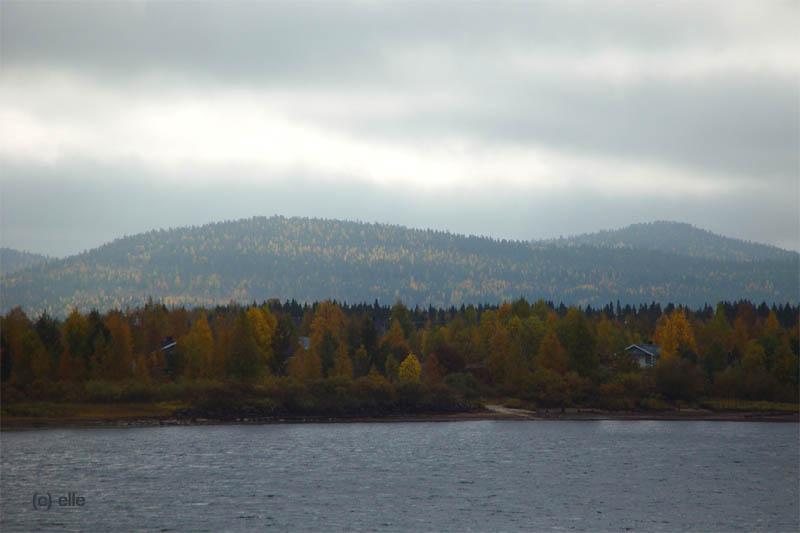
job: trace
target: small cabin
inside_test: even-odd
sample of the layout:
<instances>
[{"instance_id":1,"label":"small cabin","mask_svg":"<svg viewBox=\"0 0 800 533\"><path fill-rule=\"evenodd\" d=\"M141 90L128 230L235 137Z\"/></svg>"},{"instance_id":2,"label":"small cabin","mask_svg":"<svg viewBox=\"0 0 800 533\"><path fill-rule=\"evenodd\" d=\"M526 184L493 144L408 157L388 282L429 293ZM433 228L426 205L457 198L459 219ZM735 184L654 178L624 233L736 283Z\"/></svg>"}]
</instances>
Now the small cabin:
<instances>
[{"instance_id":1,"label":"small cabin","mask_svg":"<svg viewBox=\"0 0 800 533\"><path fill-rule=\"evenodd\" d=\"M298 337L299 344L303 349L307 351L310 350L310 337L306 336L302 336Z\"/></svg>"},{"instance_id":2,"label":"small cabin","mask_svg":"<svg viewBox=\"0 0 800 533\"><path fill-rule=\"evenodd\" d=\"M159 343L160 347L148 356L146 362L150 376L153 377L168 378L176 376L178 364L178 353L177 344L172 337L167 337ZM136 367L134 363L133 369L134 375L136 372Z\"/></svg>"},{"instance_id":3,"label":"small cabin","mask_svg":"<svg viewBox=\"0 0 800 533\"><path fill-rule=\"evenodd\" d=\"M648 343L646 344L633 344L624 349L627 354L636 360L641 367L646 368L654 366L660 355L661 351L661 345Z\"/></svg>"}]
</instances>

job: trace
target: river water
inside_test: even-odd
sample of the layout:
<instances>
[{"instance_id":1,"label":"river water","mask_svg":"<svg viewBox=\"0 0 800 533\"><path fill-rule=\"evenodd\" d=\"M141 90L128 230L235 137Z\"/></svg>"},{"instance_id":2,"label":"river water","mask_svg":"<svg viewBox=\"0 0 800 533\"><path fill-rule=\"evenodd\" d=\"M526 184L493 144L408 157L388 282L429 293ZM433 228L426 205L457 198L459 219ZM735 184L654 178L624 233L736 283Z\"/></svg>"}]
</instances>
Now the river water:
<instances>
[{"instance_id":1,"label":"river water","mask_svg":"<svg viewBox=\"0 0 800 533\"><path fill-rule=\"evenodd\" d=\"M777 423L630 421L477 421L469 422L358 423L194 426L6 431L0 435L2 457L0 529L4 532L66 530L101 531L426 531L793 531L800 529L798 425Z\"/></svg>"}]
</instances>

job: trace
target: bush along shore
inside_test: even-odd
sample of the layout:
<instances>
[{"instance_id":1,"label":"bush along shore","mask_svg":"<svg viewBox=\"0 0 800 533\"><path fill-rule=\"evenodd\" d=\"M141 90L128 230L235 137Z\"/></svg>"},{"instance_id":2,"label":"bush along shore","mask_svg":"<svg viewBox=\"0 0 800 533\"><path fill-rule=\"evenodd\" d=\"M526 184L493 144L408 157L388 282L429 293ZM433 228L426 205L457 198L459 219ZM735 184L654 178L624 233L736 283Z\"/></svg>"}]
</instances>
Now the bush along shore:
<instances>
[{"instance_id":1,"label":"bush along shore","mask_svg":"<svg viewBox=\"0 0 800 533\"><path fill-rule=\"evenodd\" d=\"M607 417L694 418L796 419L798 410L798 306L724 302L697 310L655 304L635 308L609 304L601 309L583 309L519 300L501 305L439 309L410 309L402 305L342 305L329 301L308 305L273 301L247 306L232 305L206 309L171 308L152 302L141 308L83 314L75 311L62 321L44 314L32 320L17 308L0 318L1 419L4 427L35 421L217 421L344 420L418 418L578 418ZM484 408L485 404L501 406L506 412ZM643 358L642 347L654 353Z\"/></svg>"},{"instance_id":2,"label":"bush along shore","mask_svg":"<svg viewBox=\"0 0 800 533\"><path fill-rule=\"evenodd\" d=\"M4 429L40 427L83 426L136 426L235 423L244 424L352 421L451 421L476 420L680 420L800 421L798 404L760 401L723 400L701 400L692 404L645 401L629 409L613 409L593 407L546 407L514 398L494 398L486 400L442 384L431 387L419 382L390 383L384 376L373 375L353 380L339 377L303 383L290 378L273 378L263 385L207 381L183 382L147 389L148 395L135 383L119 384L91 382L81 396L72 396L69 402L28 401L4 403L1 420Z\"/></svg>"},{"instance_id":3,"label":"bush along shore","mask_svg":"<svg viewBox=\"0 0 800 533\"><path fill-rule=\"evenodd\" d=\"M479 404L468 401L446 386L429 387L421 383L412 381L402 381L393 385L382 376L370 376L354 380L339 377L316 381L304 386L292 380L277 380L265 387L259 388L227 386L213 389L189 407L176 410L173 414L178 419L247 420L257 419L270 420L292 418L341 418L346 419L448 414L469 412L479 409Z\"/></svg>"}]
</instances>

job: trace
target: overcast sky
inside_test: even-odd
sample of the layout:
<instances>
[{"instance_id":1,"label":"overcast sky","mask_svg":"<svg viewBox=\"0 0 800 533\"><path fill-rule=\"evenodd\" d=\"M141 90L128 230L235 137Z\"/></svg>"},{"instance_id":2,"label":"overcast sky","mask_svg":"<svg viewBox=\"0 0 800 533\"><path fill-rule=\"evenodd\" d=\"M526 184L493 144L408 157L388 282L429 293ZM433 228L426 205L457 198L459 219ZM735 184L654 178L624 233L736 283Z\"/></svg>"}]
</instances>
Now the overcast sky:
<instances>
[{"instance_id":1,"label":"overcast sky","mask_svg":"<svg viewBox=\"0 0 800 533\"><path fill-rule=\"evenodd\" d=\"M687 222L722 234L800 250L799 177L800 2L399 2L56 2L1 2L0 147L2 245L57 256L73 254L140 231L261 215L312 216L390 223L523 240L555 237L662 219Z\"/></svg>"}]
</instances>

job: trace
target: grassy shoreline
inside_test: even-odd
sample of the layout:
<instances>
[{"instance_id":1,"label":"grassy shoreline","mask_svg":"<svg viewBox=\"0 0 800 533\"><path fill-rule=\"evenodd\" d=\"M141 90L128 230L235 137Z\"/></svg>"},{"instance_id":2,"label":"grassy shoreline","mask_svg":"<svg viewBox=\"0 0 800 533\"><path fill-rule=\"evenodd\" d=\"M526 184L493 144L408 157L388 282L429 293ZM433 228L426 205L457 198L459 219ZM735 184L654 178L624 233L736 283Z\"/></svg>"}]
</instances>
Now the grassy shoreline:
<instances>
[{"instance_id":1,"label":"grassy shoreline","mask_svg":"<svg viewBox=\"0 0 800 533\"><path fill-rule=\"evenodd\" d=\"M136 427L170 425L253 424L292 423L452 421L493 420L572 420L595 421L603 420L704 421L763 421L800 422L800 412L796 404L783 404L768 402L750 402L723 400L710 400L696 407L661 410L633 410L619 411L591 408L567 408L529 409L489 404L471 411L440 413L398 413L375 415L314 415L285 413L272 416L233 416L222 419L206 418L199 416L176 416L175 412L186 406L177 402L106 404L97 403L63 404L36 402L4 406L0 422L0 430L48 428L92 427Z\"/></svg>"}]
</instances>

